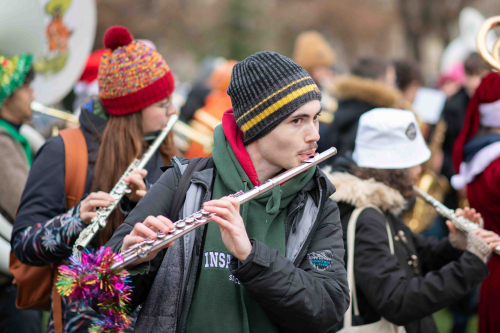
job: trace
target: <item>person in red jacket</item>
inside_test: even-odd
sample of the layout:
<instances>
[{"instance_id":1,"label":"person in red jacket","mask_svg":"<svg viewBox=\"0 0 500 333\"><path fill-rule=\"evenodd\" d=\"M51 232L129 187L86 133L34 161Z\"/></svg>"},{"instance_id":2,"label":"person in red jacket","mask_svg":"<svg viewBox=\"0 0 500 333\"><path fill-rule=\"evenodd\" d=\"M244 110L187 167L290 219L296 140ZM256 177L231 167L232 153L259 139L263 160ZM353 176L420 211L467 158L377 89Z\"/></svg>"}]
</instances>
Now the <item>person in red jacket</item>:
<instances>
[{"instance_id":1,"label":"person in red jacket","mask_svg":"<svg viewBox=\"0 0 500 333\"><path fill-rule=\"evenodd\" d=\"M457 190L466 191L471 207L476 209L482 216L484 220L484 228L499 233L500 229L500 75L496 73L490 73L482 81L469 103L463 128L455 143L453 153L453 163L458 174L452 177L451 182L453 187ZM482 283L479 305L479 333L498 332L500 325L500 275L500 256L493 255L487 264L491 275Z\"/></svg>"}]
</instances>

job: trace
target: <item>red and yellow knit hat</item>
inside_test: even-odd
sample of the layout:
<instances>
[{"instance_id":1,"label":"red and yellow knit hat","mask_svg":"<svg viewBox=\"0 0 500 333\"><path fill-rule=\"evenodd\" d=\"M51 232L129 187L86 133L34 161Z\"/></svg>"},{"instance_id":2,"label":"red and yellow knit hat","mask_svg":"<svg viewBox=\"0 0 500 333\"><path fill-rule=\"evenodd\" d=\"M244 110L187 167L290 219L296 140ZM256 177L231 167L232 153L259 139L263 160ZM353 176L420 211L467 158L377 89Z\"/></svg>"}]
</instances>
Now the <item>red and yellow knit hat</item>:
<instances>
[{"instance_id":1,"label":"red and yellow knit hat","mask_svg":"<svg viewBox=\"0 0 500 333\"><path fill-rule=\"evenodd\" d=\"M135 40L131 34L124 26L112 26L105 33L103 42L106 49L101 59L98 75L99 96L109 114L117 116L133 113L164 99L171 95L174 89L174 79L170 69L163 58L159 53L142 43Z\"/></svg>"}]
</instances>

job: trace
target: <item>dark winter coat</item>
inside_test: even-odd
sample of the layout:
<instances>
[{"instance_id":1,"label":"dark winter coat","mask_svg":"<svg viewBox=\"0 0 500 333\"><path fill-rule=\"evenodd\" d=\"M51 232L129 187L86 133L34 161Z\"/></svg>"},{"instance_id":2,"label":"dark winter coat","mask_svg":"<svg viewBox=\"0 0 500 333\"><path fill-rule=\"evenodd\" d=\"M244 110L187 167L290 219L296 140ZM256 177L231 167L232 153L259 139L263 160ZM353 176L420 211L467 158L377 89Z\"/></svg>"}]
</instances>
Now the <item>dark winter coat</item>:
<instances>
[{"instance_id":1,"label":"dark winter coat","mask_svg":"<svg viewBox=\"0 0 500 333\"><path fill-rule=\"evenodd\" d=\"M355 141L359 119L364 113L378 107L398 107L401 102L400 97L396 90L391 88L380 82L372 80L355 77L349 77L338 82L336 88L339 105L337 110L334 115L334 120L328 130L326 146L320 149L326 149L330 147L336 147L338 151L337 156L344 156L348 153L354 151ZM329 159L329 163L333 163L337 158Z\"/></svg>"},{"instance_id":2,"label":"dark winter coat","mask_svg":"<svg viewBox=\"0 0 500 333\"><path fill-rule=\"evenodd\" d=\"M337 191L332 197L339 205L343 230L347 230L348 221L354 209L369 204L373 204L385 212L384 216L371 207L364 210L359 217L356 228L354 270L361 321L366 324L378 321L381 316L393 323L404 327L408 333L421 333L438 332L432 314L444 308L465 296L488 275L488 269L481 259L467 251L463 252L453 248L447 238L440 241L434 238L415 234L403 223L399 216L405 204L405 200L399 192L372 179L363 180L344 172L337 172L329 175L330 180L335 184ZM393 236L395 255L390 252L386 226L387 220Z\"/></svg>"},{"instance_id":3,"label":"dark winter coat","mask_svg":"<svg viewBox=\"0 0 500 333\"><path fill-rule=\"evenodd\" d=\"M462 129L468 104L470 100L465 88L461 88L459 91L448 99L443 107L442 116L446 123L447 127L442 147L444 158L441 173L449 179L456 173L454 169L452 158L453 145Z\"/></svg>"},{"instance_id":4,"label":"dark winter coat","mask_svg":"<svg viewBox=\"0 0 500 333\"><path fill-rule=\"evenodd\" d=\"M257 240L252 240L253 245L252 252L244 263L231 258L230 271L247 288L251 295L283 332L326 332L341 320L349 304L349 295L343 258L344 252L338 206L329 197L335 189L319 169L313 178L299 193L289 206L286 221L286 257ZM149 263L138 265L137 271L146 266L146 273L134 275L132 279L134 290L132 298L132 308L144 303L135 327L135 332L184 332L190 306L202 257L204 227L200 227L176 241L175 245L162 252ZM116 252L120 251L123 239L133 228L134 224L145 219L149 215L160 215L169 216L170 205L179 180L189 161L185 159L173 158L174 166L166 171L117 230L108 244ZM179 218L187 216L199 209L202 203L211 199L214 168L208 168L194 173ZM325 254L331 259L331 266L322 272L308 259L315 254Z\"/></svg>"}]
</instances>

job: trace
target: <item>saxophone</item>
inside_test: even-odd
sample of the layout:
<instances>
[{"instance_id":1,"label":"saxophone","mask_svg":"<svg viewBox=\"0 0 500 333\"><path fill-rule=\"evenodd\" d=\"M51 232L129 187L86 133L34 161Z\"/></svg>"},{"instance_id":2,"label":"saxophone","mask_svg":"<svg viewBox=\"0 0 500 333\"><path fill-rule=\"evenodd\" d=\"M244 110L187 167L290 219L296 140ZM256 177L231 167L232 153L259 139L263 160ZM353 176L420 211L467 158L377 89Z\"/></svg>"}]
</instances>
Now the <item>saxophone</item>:
<instances>
[{"instance_id":1,"label":"saxophone","mask_svg":"<svg viewBox=\"0 0 500 333\"><path fill-rule=\"evenodd\" d=\"M166 137L178 119L178 115L171 115L167 124L157 137L149 147L140 160L136 159L129 165L124 173L109 194L116 200L109 205L111 206L98 208L97 213L98 215L92 219L90 224L81 232L73 247L73 255L78 257L80 252L86 248L86 247L99 230L105 227L109 216L117 206L122 198L126 193L130 193L130 189L128 189L128 184L123 180L135 170L144 168Z\"/></svg>"},{"instance_id":2,"label":"saxophone","mask_svg":"<svg viewBox=\"0 0 500 333\"><path fill-rule=\"evenodd\" d=\"M452 222L455 227L467 233L469 233L477 229L482 229L479 225L467 219L462 216L457 216L454 211L450 209L437 200L433 197L420 189L416 186L412 186L417 195L423 199L427 203L433 207L436 211L439 214ZM498 255L500 255L500 244L493 251Z\"/></svg>"},{"instance_id":3,"label":"saxophone","mask_svg":"<svg viewBox=\"0 0 500 333\"><path fill-rule=\"evenodd\" d=\"M163 247L169 243L199 227L208 223L215 214L202 209L174 223L174 229L166 233L158 231L156 239L147 238L142 242L134 244L128 249L121 253L121 261L116 261L111 267L111 271L115 271L121 269L138 260L144 258L150 253ZM246 192L240 191L229 196L239 199L240 203L244 203L258 196L287 181L295 176L304 172L314 166L331 157L337 153L336 149L332 147L327 150L308 159L304 160L302 164L285 172Z\"/></svg>"},{"instance_id":4,"label":"saxophone","mask_svg":"<svg viewBox=\"0 0 500 333\"><path fill-rule=\"evenodd\" d=\"M442 175L438 175L433 169L433 165L437 155L441 151L447 126L444 120L442 118L436 125L434 132L429 144L429 148L431 152L431 158L424 164L423 169L424 170L418 182L419 189L427 193L430 193L440 201L443 200L449 188L449 183L446 177ZM412 210L405 213L403 218L412 231L416 233L419 233L428 229L434 221L437 215L434 210L430 209L422 200L417 200Z\"/></svg>"}]
</instances>

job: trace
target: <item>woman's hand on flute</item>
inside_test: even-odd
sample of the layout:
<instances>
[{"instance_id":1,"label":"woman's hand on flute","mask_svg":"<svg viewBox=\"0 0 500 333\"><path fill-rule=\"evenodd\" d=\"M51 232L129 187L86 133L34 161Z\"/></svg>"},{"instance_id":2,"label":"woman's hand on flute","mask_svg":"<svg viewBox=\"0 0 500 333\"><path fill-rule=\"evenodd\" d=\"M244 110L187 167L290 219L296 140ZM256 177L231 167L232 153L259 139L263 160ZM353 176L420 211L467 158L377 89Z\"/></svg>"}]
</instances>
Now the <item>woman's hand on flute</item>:
<instances>
[{"instance_id":1,"label":"woman's hand on flute","mask_svg":"<svg viewBox=\"0 0 500 333\"><path fill-rule=\"evenodd\" d=\"M97 192L93 192L88 195L85 199L80 202L80 218L85 224L89 224L93 218L97 216L96 209L99 207L107 207L116 200L109 194L101 191Z\"/></svg>"},{"instance_id":2,"label":"woman's hand on flute","mask_svg":"<svg viewBox=\"0 0 500 333\"><path fill-rule=\"evenodd\" d=\"M147 174L147 170L143 169L133 170L130 175L124 178L124 182L128 183L128 188L133 192L126 194L126 195L129 200L133 202L138 202L146 193L146 184L144 183L144 179Z\"/></svg>"},{"instance_id":3,"label":"woman's hand on flute","mask_svg":"<svg viewBox=\"0 0 500 333\"><path fill-rule=\"evenodd\" d=\"M156 239L158 230L167 234L171 230L175 230L174 224L167 218L163 216L149 216L141 223L136 223L131 233L125 236L122 246L121 253L127 250L134 244L142 242L147 238ZM140 259L129 265L130 268L141 263L152 260L160 250L172 246L176 243L174 241L167 244L161 248L151 252L144 258Z\"/></svg>"},{"instance_id":4,"label":"woman's hand on flute","mask_svg":"<svg viewBox=\"0 0 500 333\"><path fill-rule=\"evenodd\" d=\"M453 246L458 249L462 250L466 250L467 246L467 235L464 231L456 229L452 222L448 220L446 223L450 231L449 236L450 241ZM483 240L488 245L491 250L495 249L500 243L500 237L494 232L482 229L478 229L471 232ZM466 207L463 209L457 209L454 213L458 216L462 216L468 220L473 222L477 224L481 224L482 220L481 214L476 212L473 208Z\"/></svg>"}]
</instances>

